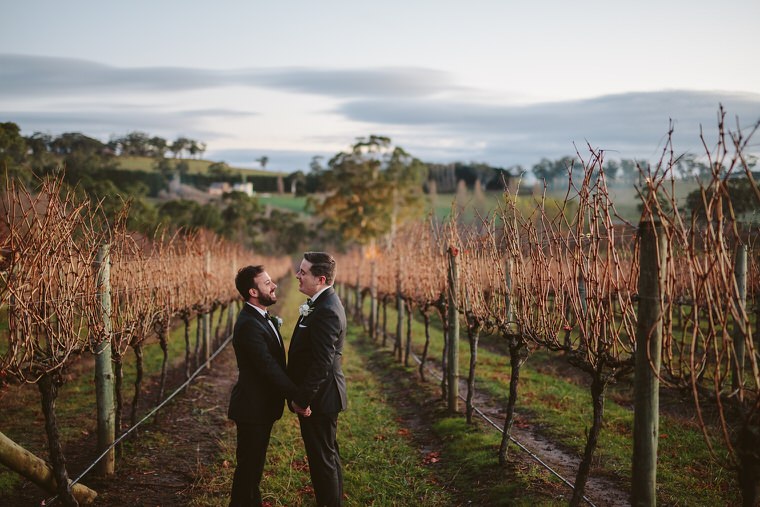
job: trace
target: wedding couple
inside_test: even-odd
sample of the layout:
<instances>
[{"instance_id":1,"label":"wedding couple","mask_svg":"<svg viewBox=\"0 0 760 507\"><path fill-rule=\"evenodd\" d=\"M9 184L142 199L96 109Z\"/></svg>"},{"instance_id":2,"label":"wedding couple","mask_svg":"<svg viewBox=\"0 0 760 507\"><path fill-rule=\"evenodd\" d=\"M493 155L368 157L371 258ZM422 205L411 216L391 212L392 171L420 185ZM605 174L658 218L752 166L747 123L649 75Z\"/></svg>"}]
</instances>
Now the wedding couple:
<instances>
[{"instance_id":1,"label":"wedding couple","mask_svg":"<svg viewBox=\"0 0 760 507\"><path fill-rule=\"evenodd\" d=\"M237 466L234 474L230 506L262 506L259 486L265 463L266 453L273 424L282 416L286 399L290 409L298 415L302 437L306 450L314 493L319 506L341 506L343 492L341 463L336 435L338 413L347 407L345 378L341 366L342 353L346 330L345 311L332 286L335 275L335 260L331 255L321 252L306 252L295 276L299 282L299 290L308 297L307 304L302 306L290 343L287 368L284 347L278 321L267 314L267 307L275 303L277 286L261 265L245 267L236 274L235 285L245 302L234 327L233 341L239 372L238 381L232 391L228 415L237 425Z\"/></svg>"}]
</instances>

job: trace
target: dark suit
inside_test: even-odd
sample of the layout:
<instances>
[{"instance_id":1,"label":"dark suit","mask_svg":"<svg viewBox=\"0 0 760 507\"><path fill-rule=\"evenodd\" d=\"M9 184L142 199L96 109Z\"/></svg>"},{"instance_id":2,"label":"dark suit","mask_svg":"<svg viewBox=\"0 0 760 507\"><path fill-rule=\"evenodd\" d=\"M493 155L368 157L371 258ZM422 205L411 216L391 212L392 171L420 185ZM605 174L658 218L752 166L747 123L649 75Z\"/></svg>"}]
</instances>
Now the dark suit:
<instances>
[{"instance_id":1,"label":"dark suit","mask_svg":"<svg viewBox=\"0 0 760 507\"><path fill-rule=\"evenodd\" d=\"M228 417L237 423L237 464L234 476L230 506L261 506L259 485L263 471L272 425L283 415L285 397L291 398L297 394L296 386L287 376L285 370L285 352L278 335L264 316L249 304L244 304L235 324L233 334L233 343L239 371L238 381L232 390L228 413Z\"/></svg>"},{"instance_id":2,"label":"dark suit","mask_svg":"<svg viewBox=\"0 0 760 507\"><path fill-rule=\"evenodd\" d=\"M318 505L331 507L342 505L342 471L338 445L336 437L338 413L347 407L346 384L341 364L346 330L346 320L344 308L331 286L320 294L312 304L311 313L299 319L293 333L289 349L288 375L298 387L298 393L291 399L301 407L311 407L312 414L309 418L299 417L301 431L308 457L311 477Z\"/></svg>"}]
</instances>

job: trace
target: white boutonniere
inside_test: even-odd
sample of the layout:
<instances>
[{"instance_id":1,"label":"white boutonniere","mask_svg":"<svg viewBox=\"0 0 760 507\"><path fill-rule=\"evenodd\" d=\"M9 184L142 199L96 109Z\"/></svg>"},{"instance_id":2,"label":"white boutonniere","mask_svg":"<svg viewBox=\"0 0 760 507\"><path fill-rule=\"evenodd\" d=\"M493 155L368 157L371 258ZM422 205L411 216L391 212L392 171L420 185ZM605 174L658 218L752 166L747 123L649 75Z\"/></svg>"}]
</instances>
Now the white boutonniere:
<instances>
[{"instance_id":1,"label":"white boutonniere","mask_svg":"<svg viewBox=\"0 0 760 507\"><path fill-rule=\"evenodd\" d=\"M302 317L306 317L307 316L312 312L313 308L309 302L307 301L306 303L302 304L299 308L299 313Z\"/></svg>"}]
</instances>

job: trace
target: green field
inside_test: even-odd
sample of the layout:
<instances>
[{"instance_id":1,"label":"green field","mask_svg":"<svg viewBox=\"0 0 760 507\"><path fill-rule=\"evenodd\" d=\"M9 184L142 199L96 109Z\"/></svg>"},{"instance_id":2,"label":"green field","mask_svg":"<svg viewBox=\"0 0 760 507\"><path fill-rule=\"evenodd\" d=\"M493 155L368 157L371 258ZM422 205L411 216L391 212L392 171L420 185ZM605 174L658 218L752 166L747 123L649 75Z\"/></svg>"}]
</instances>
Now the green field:
<instances>
[{"instance_id":1,"label":"green field","mask_svg":"<svg viewBox=\"0 0 760 507\"><path fill-rule=\"evenodd\" d=\"M148 157L126 156L122 156L117 158L119 169L130 170L153 171L155 162L153 158ZM206 173L209 166L216 162L212 161L199 159L169 159L176 163L180 161L186 162L189 167L189 173ZM256 169L239 168L230 166L229 168L233 173L242 174L249 176L267 176L276 177L280 175L287 175L285 173Z\"/></svg>"},{"instance_id":2,"label":"green field","mask_svg":"<svg viewBox=\"0 0 760 507\"><path fill-rule=\"evenodd\" d=\"M256 195L263 205L271 205L272 207L294 212L299 213L305 213L307 198L302 196L293 196L289 194L280 195L275 193L264 193Z\"/></svg>"}]
</instances>

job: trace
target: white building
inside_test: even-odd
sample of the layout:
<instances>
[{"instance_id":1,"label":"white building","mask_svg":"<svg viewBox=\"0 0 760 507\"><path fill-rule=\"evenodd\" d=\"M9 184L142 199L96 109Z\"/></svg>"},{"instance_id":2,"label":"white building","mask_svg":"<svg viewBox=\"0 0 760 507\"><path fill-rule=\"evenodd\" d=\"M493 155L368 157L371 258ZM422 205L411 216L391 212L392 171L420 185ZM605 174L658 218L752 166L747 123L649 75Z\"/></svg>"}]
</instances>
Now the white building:
<instances>
[{"instance_id":1,"label":"white building","mask_svg":"<svg viewBox=\"0 0 760 507\"><path fill-rule=\"evenodd\" d=\"M235 183L232 188L234 192L235 191L244 193L251 198L254 194L252 182L244 182L242 183Z\"/></svg>"}]
</instances>

